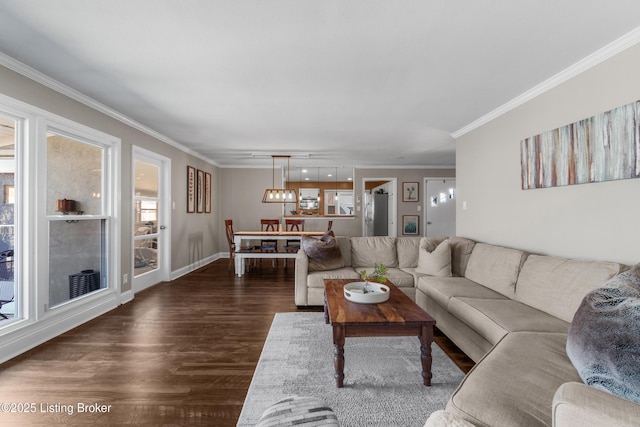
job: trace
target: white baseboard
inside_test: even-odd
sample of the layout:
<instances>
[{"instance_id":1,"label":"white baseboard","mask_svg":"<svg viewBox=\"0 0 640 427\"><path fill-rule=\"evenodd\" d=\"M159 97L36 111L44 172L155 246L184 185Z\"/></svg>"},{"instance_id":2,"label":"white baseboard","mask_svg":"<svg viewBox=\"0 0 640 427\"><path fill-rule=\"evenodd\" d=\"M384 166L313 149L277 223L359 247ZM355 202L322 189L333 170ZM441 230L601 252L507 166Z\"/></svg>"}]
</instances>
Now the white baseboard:
<instances>
[{"instance_id":1,"label":"white baseboard","mask_svg":"<svg viewBox=\"0 0 640 427\"><path fill-rule=\"evenodd\" d=\"M125 304L133 300L134 298L134 294L133 290L129 290L129 291L122 292L120 295L120 304Z\"/></svg>"},{"instance_id":2,"label":"white baseboard","mask_svg":"<svg viewBox=\"0 0 640 427\"><path fill-rule=\"evenodd\" d=\"M213 255L179 269L171 272L171 280L174 280L187 274L208 264L222 258L225 258L224 253L220 252ZM228 259L228 251L226 257Z\"/></svg>"}]
</instances>

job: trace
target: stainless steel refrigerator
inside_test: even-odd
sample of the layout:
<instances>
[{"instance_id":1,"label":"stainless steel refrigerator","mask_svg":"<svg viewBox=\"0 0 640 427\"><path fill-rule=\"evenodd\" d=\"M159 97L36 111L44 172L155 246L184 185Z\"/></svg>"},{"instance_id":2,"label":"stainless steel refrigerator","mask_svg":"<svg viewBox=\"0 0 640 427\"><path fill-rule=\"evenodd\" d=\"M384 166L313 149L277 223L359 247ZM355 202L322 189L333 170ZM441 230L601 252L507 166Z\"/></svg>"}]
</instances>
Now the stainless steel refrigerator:
<instances>
[{"instance_id":1,"label":"stainless steel refrigerator","mask_svg":"<svg viewBox=\"0 0 640 427\"><path fill-rule=\"evenodd\" d=\"M373 214L373 236L388 236L388 204L389 194L373 194L373 200L372 204Z\"/></svg>"}]
</instances>

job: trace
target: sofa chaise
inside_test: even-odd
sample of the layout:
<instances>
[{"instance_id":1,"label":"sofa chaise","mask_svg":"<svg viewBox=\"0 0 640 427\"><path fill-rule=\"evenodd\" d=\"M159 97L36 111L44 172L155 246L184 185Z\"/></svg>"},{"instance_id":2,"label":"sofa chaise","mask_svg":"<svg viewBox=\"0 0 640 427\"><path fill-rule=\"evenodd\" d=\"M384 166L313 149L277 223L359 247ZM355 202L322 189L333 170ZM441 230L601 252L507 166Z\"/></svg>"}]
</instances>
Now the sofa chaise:
<instances>
[{"instance_id":1,"label":"sofa chaise","mask_svg":"<svg viewBox=\"0 0 640 427\"><path fill-rule=\"evenodd\" d=\"M605 425L628 426L637 425L640 415L639 404L584 384L566 351L567 336L574 314L585 296L629 268L616 262L574 260L565 258L532 254L516 249L476 242L460 237L443 238L337 237L343 266L331 270L309 269L310 259L302 249L297 253L295 279L295 303L300 306L323 304L323 278L359 278L359 270L371 271L376 263L387 265L389 272L388 278L436 319L438 328L477 363L451 397L445 410L434 413L426 423L430 427L451 425L470 426L566 426ZM422 261L437 250L448 255L451 270L435 275L427 274ZM447 262L447 257L441 257L434 262ZM447 251L440 250L446 244Z\"/></svg>"}]
</instances>

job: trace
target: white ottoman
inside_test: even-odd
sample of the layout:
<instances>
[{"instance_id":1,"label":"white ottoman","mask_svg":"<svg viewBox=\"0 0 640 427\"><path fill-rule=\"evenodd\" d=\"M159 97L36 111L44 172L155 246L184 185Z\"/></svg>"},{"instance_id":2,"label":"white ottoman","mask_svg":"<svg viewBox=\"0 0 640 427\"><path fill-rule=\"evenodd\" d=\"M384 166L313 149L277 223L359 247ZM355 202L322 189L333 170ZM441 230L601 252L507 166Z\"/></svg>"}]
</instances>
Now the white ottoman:
<instances>
[{"instance_id":1,"label":"white ottoman","mask_svg":"<svg viewBox=\"0 0 640 427\"><path fill-rule=\"evenodd\" d=\"M256 426L256 427L289 426L302 426L306 427L325 426L339 426L336 416L331 409L327 406L319 399L311 397L289 397L279 401L270 407L264 412Z\"/></svg>"}]
</instances>

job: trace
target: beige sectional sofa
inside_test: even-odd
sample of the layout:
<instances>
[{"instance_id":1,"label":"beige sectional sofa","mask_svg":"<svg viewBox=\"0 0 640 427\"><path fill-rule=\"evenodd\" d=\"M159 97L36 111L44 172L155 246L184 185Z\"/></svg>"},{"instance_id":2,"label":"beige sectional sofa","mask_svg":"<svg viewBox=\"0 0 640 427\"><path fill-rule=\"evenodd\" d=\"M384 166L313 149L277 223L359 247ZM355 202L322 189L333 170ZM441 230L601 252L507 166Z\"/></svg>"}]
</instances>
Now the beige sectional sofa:
<instances>
[{"instance_id":1,"label":"beige sectional sofa","mask_svg":"<svg viewBox=\"0 0 640 427\"><path fill-rule=\"evenodd\" d=\"M358 278L358 270L372 268L374 263L383 263L389 267L389 278L437 320L437 327L477 363L452 396L445 410L434 413L426 423L430 427L451 425L470 426L570 426L605 425L628 426L637 425L640 415L640 405L584 385L567 355L565 349L569 325L583 297L625 269L624 265L612 262L574 260L558 257L529 254L520 250L481 243L458 237L450 238L452 277L435 277L416 272L420 248L431 250L445 239L416 238L359 237L355 238L338 238L345 267L328 271L308 271L308 260L302 250L296 257L295 301L297 305L321 305L323 301L323 278Z\"/></svg>"},{"instance_id":2,"label":"beige sectional sofa","mask_svg":"<svg viewBox=\"0 0 640 427\"><path fill-rule=\"evenodd\" d=\"M308 257L301 249L297 254L295 264L295 302L297 306L321 306L324 302L324 279L360 279L359 271L364 270L371 272L374 268L374 264L383 264L388 268L388 279L415 301L417 280L424 275L416 272L421 237L341 237L337 237L344 263L344 268L330 270L310 271ZM454 274L463 274L464 270L473 242L455 237L450 239L452 253L456 259L451 261ZM429 244L434 247L446 238L434 238L429 240Z\"/></svg>"}]
</instances>

